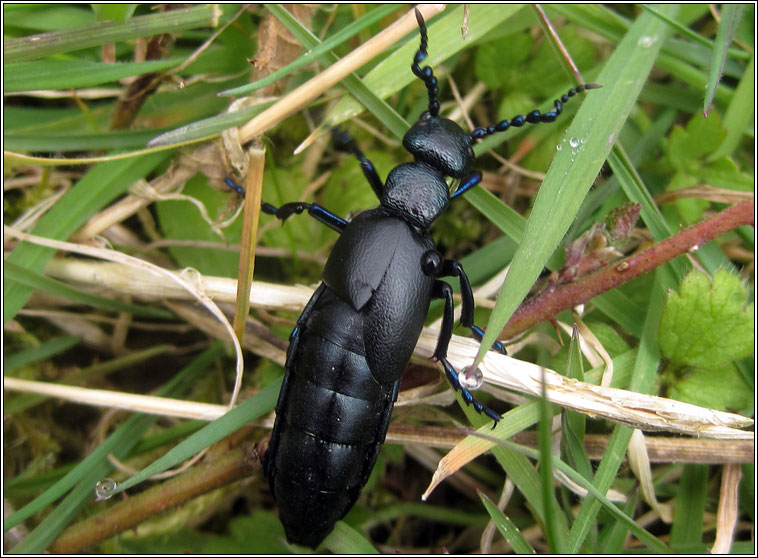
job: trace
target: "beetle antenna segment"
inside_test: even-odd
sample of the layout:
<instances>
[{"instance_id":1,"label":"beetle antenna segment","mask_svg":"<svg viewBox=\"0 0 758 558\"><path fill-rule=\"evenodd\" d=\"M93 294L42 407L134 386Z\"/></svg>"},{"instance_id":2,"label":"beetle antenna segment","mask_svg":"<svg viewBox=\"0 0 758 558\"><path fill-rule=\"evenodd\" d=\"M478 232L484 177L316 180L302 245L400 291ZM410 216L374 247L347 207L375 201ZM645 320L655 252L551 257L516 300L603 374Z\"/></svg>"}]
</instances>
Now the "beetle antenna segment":
<instances>
[{"instance_id":1,"label":"beetle antenna segment","mask_svg":"<svg viewBox=\"0 0 758 558\"><path fill-rule=\"evenodd\" d=\"M579 85L571 89L559 99L554 100L554 109L543 114L538 110L534 110L525 115L518 115L510 119L503 120L494 125L483 128L477 128L471 132L470 139L472 144L485 137L492 134L505 131L512 127L520 127L527 123L535 124L552 122L561 114L563 106L569 99L578 93L588 90L600 88L602 86L592 83Z\"/></svg>"},{"instance_id":2,"label":"beetle antenna segment","mask_svg":"<svg viewBox=\"0 0 758 558\"><path fill-rule=\"evenodd\" d=\"M428 96L429 100L428 109L429 113L434 117L438 117L440 105L438 99L438 91L437 78L434 76L432 68L428 66L421 68L419 64L427 58L428 54L427 50L428 42L427 30L424 19L418 9L414 10L419 27L420 35L420 45L415 55L411 69L414 74L423 81L428 91Z\"/></svg>"}]
</instances>

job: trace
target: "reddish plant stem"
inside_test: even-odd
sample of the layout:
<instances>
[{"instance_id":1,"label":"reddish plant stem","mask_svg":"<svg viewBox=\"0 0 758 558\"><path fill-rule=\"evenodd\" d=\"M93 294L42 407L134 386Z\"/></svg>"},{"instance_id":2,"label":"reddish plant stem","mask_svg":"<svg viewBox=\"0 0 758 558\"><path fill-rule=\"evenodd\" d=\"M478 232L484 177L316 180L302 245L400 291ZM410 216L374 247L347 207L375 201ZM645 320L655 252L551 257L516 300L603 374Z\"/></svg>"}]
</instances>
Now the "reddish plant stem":
<instances>
[{"instance_id":1,"label":"reddish plant stem","mask_svg":"<svg viewBox=\"0 0 758 558\"><path fill-rule=\"evenodd\" d=\"M677 234L658 243L648 249L628 257L611 266L606 267L585 276L574 282L549 289L522 304L517 310L501 332L500 339L508 339L532 327L538 323L549 319L561 312L587 302L596 296L610 290L639 276L742 225L754 225L754 196L751 199L735 205L694 226L682 230Z\"/></svg>"}]
</instances>

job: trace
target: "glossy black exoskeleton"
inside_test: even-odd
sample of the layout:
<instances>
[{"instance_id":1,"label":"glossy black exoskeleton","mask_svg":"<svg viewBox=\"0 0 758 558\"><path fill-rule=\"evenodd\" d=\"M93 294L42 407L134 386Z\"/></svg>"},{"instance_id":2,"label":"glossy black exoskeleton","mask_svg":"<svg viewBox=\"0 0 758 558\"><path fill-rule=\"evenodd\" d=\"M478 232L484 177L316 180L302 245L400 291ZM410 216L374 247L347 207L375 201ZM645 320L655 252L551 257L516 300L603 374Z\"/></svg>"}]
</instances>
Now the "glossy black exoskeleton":
<instances>
[{"instance_id":1,"label":"glossy black exoskeleton","mask_svg":"<svg viewBox=\"0 0 758 558\"><path fill-rule=\"evenodd\" d=\"M554 109L544 114L537 111L466 133L454 122L439 116L437 81L430 67L418 65L427 57L427 35L424 20L416 11L422 41L410 68L428 87L429 108L407 132L402 143L415 160L393 168L383 184L374 167L347 133L337 130L332 134L337 149L355 154L370 185L380 199L380 206L361 213L349 223L316 204L294 202L278 208L263 203L262 210L283 220L304 211L340 234L323 271L322 282L304 309L290 337L284 381L276 409L276 421L263 462L288 540L315 548L354 504L370 474L386 434L401 377L417 342L432 298L444 299L443 323L434 355L443 366L448 380L476 410L497 421L500 415L480 404L459 382L456 372L446 357L454 323L452 289L441 277L457 277L461 285L462 301L461 323L481 339L482 331L473 324L474 301L466 274L457 262L443 258L427 231L452 200L480 182L482 173L472 169L475 156L471 145L484 136L526 123L552 122L561 112L562 104L576 93L596 86L590 84L576 87L554 103ZM456 179L458 185L451 195L446 178ZM504 348L497 342L494 348L504 353Z\"/></svg>"}]
</instances>

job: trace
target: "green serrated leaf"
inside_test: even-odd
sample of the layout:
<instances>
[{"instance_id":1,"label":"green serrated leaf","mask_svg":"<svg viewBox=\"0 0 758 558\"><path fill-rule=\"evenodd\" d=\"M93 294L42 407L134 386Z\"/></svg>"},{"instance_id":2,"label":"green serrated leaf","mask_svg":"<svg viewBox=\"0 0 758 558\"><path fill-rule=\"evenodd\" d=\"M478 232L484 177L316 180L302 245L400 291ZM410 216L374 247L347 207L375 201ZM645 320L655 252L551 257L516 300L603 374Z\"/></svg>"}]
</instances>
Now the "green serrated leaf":
<instances>
[{"instance_id":1,"label":"green serrated leaf","mask_svg":"<svg viewBox=\"0 0 758 558\"><path fill-rule=\"evenodd\" d=\"M726 136L726 133L716 112L706 118L701 114L697 114L690 120L685 128L675 127L671 134L668 155L669 161L675 169L688 169L692 162L713 152L720 146Z\"/></svg>"},{"instance_id":2,"label":"green serrated leaf","mask_svg":"<svg viewBox=\"0 0 758 558\"><path fill-rule=\"evenodd\" d=\"M753 304L747 304L747 291L738 278L726 271L717 271L711 283L705 274L693 271L682 282L679 293L671 292L661 319L659 342L661 352L676 367L694 366L701 367L712 367L752 354L754 342L753 321Z\"/></svg>"},{"instance_id":3,"label":"green serrated leaf","mask_svg":"<svg viewBox=\"0 0 758 558\"><path fill-rule=\"evenodd\" d=\"M509 82L508 76L510 72L508 68L503 68L502 61L502 52L508 52L509 62L509 68L515 68L527 58L532 48L534 41L530 35L518 32L499 39L485 43L477 48L474 71L477 78L493 89L499 89Z\"/></svg>"},{"instance_id":4,"label":"green serrated leaf","mask_svg":"<svg viewBox=\"0 0 758 558\"><path fill-rule=\"evenodd\" d=\"M681 198L674 201L674 204L680 217L687 223L694 223L700 221L704 210L709 207L709 202L705 200L697 198ZM673 191L693 187L699 183L698 177L691 174L683 170L676 171L676 173L665 189L668 191Z\"/></svg>"},{"instance_id":5,"label":"green serrated leaf","mask_svg":"<svg viewBox=\"0 0 758 558\"><path fill-rule=\"evenodd\" d=\"M722 367L697 369L689 376L679 382L668 391L668 396L674 399L708 408L737 413L752 414L754 397L753 390L746 383L741 374L730 364Z\"/></svg>"}]
</instances>

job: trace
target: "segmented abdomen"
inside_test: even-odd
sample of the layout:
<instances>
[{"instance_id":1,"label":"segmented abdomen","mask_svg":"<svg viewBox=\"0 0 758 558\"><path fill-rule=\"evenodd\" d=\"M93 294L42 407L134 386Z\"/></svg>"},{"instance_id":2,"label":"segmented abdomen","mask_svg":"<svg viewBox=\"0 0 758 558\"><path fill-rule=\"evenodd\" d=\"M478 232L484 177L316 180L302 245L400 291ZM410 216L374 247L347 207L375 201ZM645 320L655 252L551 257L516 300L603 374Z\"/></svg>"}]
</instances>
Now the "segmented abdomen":
<instances>
[{"instance_id":1,"label":"segmented abdomen","mask_svg":"<svg viewBox=\"0 0 758 558\"><path fill-rule=\"evenodd\" d=\"M380 384L374 378L366 362L363 341L363 316L342 301L324 284L316 292L298 321L298 330L293 334L287 360L285 379L277 406L277 418L264 462L264 468L279 508L280 519L290 542L316 547L356 501L371 471L386 433L399 382Z\"/></svg>"}]
</instances>

